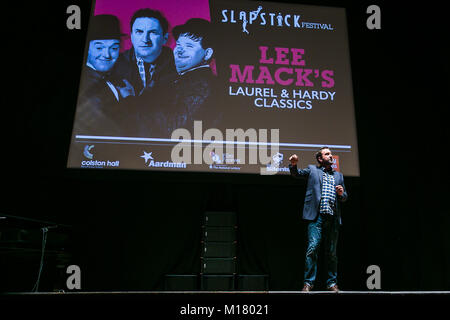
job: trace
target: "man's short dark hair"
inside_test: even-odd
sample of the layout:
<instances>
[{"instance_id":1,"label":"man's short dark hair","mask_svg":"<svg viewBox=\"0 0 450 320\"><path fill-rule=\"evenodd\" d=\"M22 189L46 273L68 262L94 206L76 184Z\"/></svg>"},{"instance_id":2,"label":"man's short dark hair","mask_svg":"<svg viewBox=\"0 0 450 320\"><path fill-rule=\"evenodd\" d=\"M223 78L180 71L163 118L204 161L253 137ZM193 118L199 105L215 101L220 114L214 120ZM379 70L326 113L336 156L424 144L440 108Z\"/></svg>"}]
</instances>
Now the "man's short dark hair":
<instances>
[{"instance_id":1,"label":"man's short dark hair","mask_svg":"<svg viewBox=\"0 0 450 320\"><path fill-rule=\"evenodd\" d=\"M185 24L174 27L172 31L175 41L179 38L180 35L185 35L195 41L199 41L203 49L211 48L214 49L214 46L212 42L211 29L210 22L204 19L198 18L190 18Z\"/></svg>"},{"instance_id":2,"label":"man's short dark hair","mask_svg":"<svg viewBox=\"0 0 450 320\"><path fill-rule=\"evenodd\" d=\"M323 147L321 147L315 154L316 159L320 164L319 159L320 158L322 157L322 150L327 149L329 149L329 147L325 146Z\"/></svg>"},{"instance_id":3,"label":"man's short dark hair","mask_svg":"<svg viewBox=\"0 0 450 320\"><path fill-rule=\"evenodd\" d=\"M135 20L139 18L153 18L159 21L159 22L164 34L168 33L169 24L167 20L162 14L160 11L147 8L143 8L145 9L140 9L135 12L132 17L130 23L130 29L132 33L132 31Z\"/></svg>"}]
</instances>

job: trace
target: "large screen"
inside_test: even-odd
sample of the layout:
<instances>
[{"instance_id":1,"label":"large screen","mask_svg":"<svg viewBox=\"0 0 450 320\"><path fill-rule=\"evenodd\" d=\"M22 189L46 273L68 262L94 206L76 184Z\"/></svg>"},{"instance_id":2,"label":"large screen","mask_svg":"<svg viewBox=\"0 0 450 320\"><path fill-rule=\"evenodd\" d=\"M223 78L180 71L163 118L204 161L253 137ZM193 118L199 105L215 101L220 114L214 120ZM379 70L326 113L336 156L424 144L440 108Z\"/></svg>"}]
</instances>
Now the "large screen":
<instances>
[{"instance_id":1,"label":"large screen","mask_svg":"<svg viewBox=\"0 0 450 320\"><path fill-rule=\"evenodd\" d=\"M346 16L345 8L287 4L259 1L200 0L163 0L159 1L137 0L98 0L94 2L87 33L86 46L68 161L68 168L89 168L270 174L287 174L290 154L299 155L299 167L315 163L314 152L326 145L333 151L335 169L349 176L359 176L358 154Z\"/></svg>"}]
</instances>

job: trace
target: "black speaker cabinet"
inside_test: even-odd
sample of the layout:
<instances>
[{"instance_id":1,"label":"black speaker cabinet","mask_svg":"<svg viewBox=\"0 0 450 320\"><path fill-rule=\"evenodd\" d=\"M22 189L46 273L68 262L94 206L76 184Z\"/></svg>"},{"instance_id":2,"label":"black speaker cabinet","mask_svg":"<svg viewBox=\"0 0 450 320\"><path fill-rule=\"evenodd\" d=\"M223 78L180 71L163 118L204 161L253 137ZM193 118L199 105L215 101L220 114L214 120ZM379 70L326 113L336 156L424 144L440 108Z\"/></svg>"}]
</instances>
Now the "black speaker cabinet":
<instances>
[{"instance_id":1,"label":"black speaker cabinet","mask_svg":"<svg viewBox=\"0 0 450 320\"><path fill-rule=\"evenodd\" d=\"M207 211L209 212L205 212L205 222L204 222L206 226L218 226L227 227L225 226L231 227L236 225L236 213L234 212L223 212Z\"/></svg>"},{"instance_id":2,"label":"black speaker cabinet","mask_svg":"<svg viewBox=\"0 0 450 320\"><path fill-rule=\"evenodd\" d=\"M236 227L214 227L210 226L212 227L203 227L203 241L216 242L229 242L236 241Z\"/></svg>"},{"instance_id":3,"label":"black speaker cabinet","mask_svg":"<svg viewBox=\"0 0 450 320\"><path fill-rule=\"evenodd\" d=\"M206 258L232 258L236 256L236 242L218 242L204 241L202 247L202 256Z\"/></svg>"},{"instance_id":4,"label":"black speaker cabinet","mask_svg":"<svg viewBox=\"0 0 450 320\"><path fill-rule=\"evenodd\" d=\"M167 291L194 291L198 290L199 286L198 281L198 276L196 275L185 275L167 274L169 275L165 275L164 288Z\"/></svg>"},{"instance_id":5,"label":"black speaker cabinet","mask_svg":"<svg viewBox=\"0 0 450 320\"><path fill-rule=\"evenodd\" d=\"M235 279L234 275L201 275L201 290L208 291L230 291L235 290Z\"/></svg>"},{"instance_id":6,"label":"black speaker cabinet","mask_svg":"<svg viewBox=\"0 0 450 320\"><path fill-rule=\"evenodd\" d=\"M217 275L226 274L234 274L236 271L236 258L201 258L201 272L204 274L219 274Z\"/></svg>"}]
</instances>

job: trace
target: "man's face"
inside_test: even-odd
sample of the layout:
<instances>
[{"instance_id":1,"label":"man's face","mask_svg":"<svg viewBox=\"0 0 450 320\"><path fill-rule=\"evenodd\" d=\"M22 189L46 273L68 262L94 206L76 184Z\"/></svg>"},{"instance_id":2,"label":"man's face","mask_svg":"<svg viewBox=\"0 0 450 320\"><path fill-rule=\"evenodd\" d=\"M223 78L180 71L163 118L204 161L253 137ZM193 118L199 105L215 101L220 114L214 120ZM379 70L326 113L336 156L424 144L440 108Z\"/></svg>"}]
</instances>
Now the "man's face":
<instances>
[{"instance_id":1,"label":"man's face","mask_svg":"<svg viewBox=\"0 0 450 320\"><path fill-rule=\"evenodd\" d=\"M118 58L120 50L120 41L116 39L112 39L108 40L94 40L90 41L88 55L87 60L97 71L104 72L111 70Z\"/></svg>"},{"instance_id":2,"label":"man's face","mask_svg":"<svg viewBox=\"0 0 450 320\"><path fill-rule=\"evenodd\" d=\"M332 164L333 162L333 157L331 151L328 149L324 149L322 150L321 151L322 155L323 156L319 157L319 160L323 166L327 166Z\"/></svg>"},{"instance_id":3,"label":"man's face","mask_svg":"<svg viewBox=\"0 0 450 320\"><path fill-rule=\"evenodd\" d=\"M158 20L154 18L141 17L136 19L132 26L131 39L137 56L143 58L147 62L152 62L158 58L162 51L162 47L167 41L168 37L168 33L164 34L163 30Z\"/></svg>"},{"instance_id":4,"label":"man's face","mask_svg":"<svg viewBox=\"0 0 450 320\"><path fill-rule=\"evenodd\" d=\"M212 53L212 48L203 49L201 44L201 40L192 40L189 36L185 35L180 35L176 43L174 50L174 57L176 69L180 73L202 64L207 60L208 60Z\"/></svg>"}]
</instances>

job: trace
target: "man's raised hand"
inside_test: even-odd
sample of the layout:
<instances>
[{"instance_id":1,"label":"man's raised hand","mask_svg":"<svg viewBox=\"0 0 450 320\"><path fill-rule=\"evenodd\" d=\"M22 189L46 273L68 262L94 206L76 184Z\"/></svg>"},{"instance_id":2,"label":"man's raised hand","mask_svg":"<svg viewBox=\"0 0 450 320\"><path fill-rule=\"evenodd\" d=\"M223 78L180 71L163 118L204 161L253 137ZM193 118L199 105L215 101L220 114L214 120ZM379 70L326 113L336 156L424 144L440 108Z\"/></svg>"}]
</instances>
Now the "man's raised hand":
<instances>
[{"instance_id":1,"label":"man's raised hand","mask_svg":"<svg viewBox=\"0 0 450 320\"><path fill-rule=\"evenodd\" d=\"M290 161L292 165L297 165L298 161L298 156L295 154L289 157L289 161Z\"/></svg>"}]
</instances>

